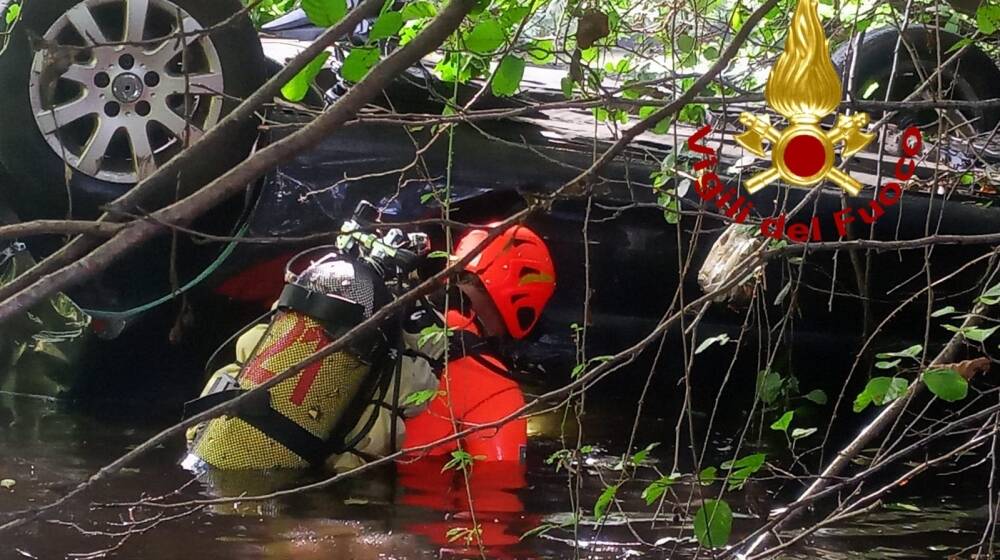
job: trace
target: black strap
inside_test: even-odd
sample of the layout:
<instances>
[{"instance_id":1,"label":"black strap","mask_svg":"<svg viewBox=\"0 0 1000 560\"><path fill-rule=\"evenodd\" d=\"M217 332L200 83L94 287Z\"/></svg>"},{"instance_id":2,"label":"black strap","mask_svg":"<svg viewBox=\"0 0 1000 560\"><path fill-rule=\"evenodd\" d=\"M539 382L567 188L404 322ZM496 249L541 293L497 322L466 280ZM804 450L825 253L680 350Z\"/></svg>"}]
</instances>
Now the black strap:
<instances>
[{"instance_id":1,"label":"black strap","mask_svg":"<svg viewBox=\"0 0 1000 560\"><path fill-rule=\"evenodd\" d=\"M271 396L269 392L260 392L259 396L241 404L228 414L239 418L279 443L312 465L322 464L331 452L329 444L309 431L275 410L271 404ZM209 394L187 402L184 407L184 418L189 418L247 393L246 389L232 389Z\"/></svg>"},{"instance_id":2,"label":"black strap","mask_svg":"<svg viewBox=\"0 0 1000 560\"><path fill-rule=\"evenodd\" d=\"M287 283L283 289L278 301L278 308L298 311L314 319L322 324L333 338L337 338L346 331L364 321L364 306L342 297L313 291L293 283Z\"/></svg>"}]
</instances>

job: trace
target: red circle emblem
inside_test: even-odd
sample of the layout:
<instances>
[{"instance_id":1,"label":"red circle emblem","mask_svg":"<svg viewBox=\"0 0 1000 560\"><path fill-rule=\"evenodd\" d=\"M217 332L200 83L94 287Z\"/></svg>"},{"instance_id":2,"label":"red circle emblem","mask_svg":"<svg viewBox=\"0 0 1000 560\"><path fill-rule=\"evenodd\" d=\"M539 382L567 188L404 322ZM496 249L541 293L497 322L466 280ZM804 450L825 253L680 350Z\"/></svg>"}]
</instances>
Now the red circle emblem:
<instances>
[{"instance_id":1,"label":"red circle emblem","mask_svg":"<svg viewBox=\"0 0 1000 560\"><path fill-rule=\"evenodd\" d=\"M823 143L817 138L808 134L800 134L789 140L783 155L784 161L789 171L800 177L812 177L821 171L826 163L826 153Z\"/></svg>"}]
</instances>

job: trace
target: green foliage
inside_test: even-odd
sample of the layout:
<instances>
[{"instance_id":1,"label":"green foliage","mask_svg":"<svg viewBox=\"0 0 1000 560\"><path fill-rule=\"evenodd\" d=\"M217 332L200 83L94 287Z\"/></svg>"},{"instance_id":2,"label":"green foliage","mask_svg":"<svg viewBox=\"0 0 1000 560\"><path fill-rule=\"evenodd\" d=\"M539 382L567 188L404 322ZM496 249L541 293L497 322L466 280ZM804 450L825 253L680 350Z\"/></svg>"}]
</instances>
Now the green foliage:
<instances>
[{"instance_id":1,"label":"green foliage","mask_svg":"<svg viewBox=\"0 0 1000 560\"><path fill-rule=\"evenodd\" d=\"M418 2L407 3L404 7L401 13L404 21L417 20L431 18L437 15L437 9L435 5L427 1L416 1Z\"/></svg>"},{"instance_id":2,"label":"green foliage","mask_svg":"<svg viewBox=\"0 0 1000 560\"><path fill-rule=\"evenodd\" d=\"M463 450L456 450L451 452L451 459L442 467L441 472L445 472L447 470L463 470L471 469L475 461L480 461L485 460L485 456L481 455L474 456Z\"/></svg>"},{"instance_id":3,"label":"green foliage","mask_svg":"<svg viewBox=\"0 0 1000 560\"><path fill-rule=\"evenodd\" d=\"M705 339L695 350L695 354L699 354L704 351L712 345L718 343L721 347L731 341L727 334L724 333L722 334Z\"/></svg>"},{"instance_id":4,"label":"green foliage","mask_svg":"<svg viewBox=\"0 0 1000 560\"><path fill-rule=\"evenodd\" d=\"M596 501L593 509L595 518L599 520L603 519L606 515L609 507L613 502L619 488L619 483L614 485L606 486Z\"/></svg>"},{"instance_id":5,"label":"green foliage","mask_svg":"<svg viewBox=\"0 0 1000 560\"><path fill-rule=\"evenodd\" d=\"M477 524L475 527L454 527L449 529L445 535L448 541L451 542L462 541L468 546L480 541L482 536L482 526Z\"/></svg>"},{"instance_id":6,"label":"green foliage","mask_svg":"<svg viewBox=\"0 0 1000 560\"><path fill-rule=\"evenodd\" d=\"M779 373L769 370L759 372L757 380L757 395L761 402L767 405L773 404L781 397L784 381Z\"/></svg>"},{"instance_id":7,"label":"green foliage","mask_svg":"<svg viewBox=\"0 0 1000 560\"><path fill-rule=\"evenodd\" d=\"M980 296L976 301L985 305L995 305L1000 303L1000 283L991 287Z\"/></svg>"},{"instance_id":8,"label":"green foliage","mask_svg":"<svg viewBox=\"0 0 1000 560\"><path fill-rule=\"evenodd\" d=\"M961 334L966 339L977 342L983 342L993 334L1000 326L1000 325L989 328L984 328L969 326L960 327L948 324L942 325L948 331Z\"/></svg>"},{"instance_id":9,"label":"green foliage","mask_svg":"<svg viewBox=\"0 0 1000 560\"><path fill-rule=\"evenodd\" d=\"M309 63L288 82L281 90L282 96L286 99L293 102L299 102L303 100L308 92L313 81L322 69L330 55L330 52L323 52L315 58Z\"/></svg>"},{"instance_id":10,"label":"green foliage","mask_svg":"<svg viewBox=\"0 0 1000 560\"><path fill-rule=\"evenodd\" d=\"M404 22L402 13L397 11L388 11L383 13L378 17L373 25L369 34L369 40L374 41L388 38L397 34L403 26Z\"/></svg>"},{"instance_id":11,"label":"green foliage","mask_svg":"<svg viewBox=\"0 0 1000 560\"><path fill-rule=\"evenodd\" d=\"M706 500L694 517L694 533L699 543L703 546L711 549L724 547L728 542L731 534L733 517L731 507L723 500Z\"/></svg>"},{"instance_id":12,"label":"green foliage","mask_svg":"<svg viewBox=\"0 0 1000 560\"><path fill-rule=\"evenodd\" d=\"M993 34L1000 26L1000 6L994 1L988 1L982 3L978 8L976 14L976 22L978 30L982 33L988 35Z\"/></svg>"},{"instance_id":13,"label":"green foliage","mask_svg":"<svg viewBox=\"0 0 1000 560\"><path fill-rule=\"evenodd\" d=\"M418 338L417 346L421 347L430 342L436 345L442 342L447 337L451 336L453 333L452 329L439 325L431 325L422 329Z\"/></svg>"},{"instance_id":14,"label":"green foliage","mask_svg":"<svg viewBox=\"0 0 1000 560\"><path fill-rule=\"evenodd\" d=\"M717 480L717 467L707 467L700 472L698 476L699 482L703 485L710 485Z\"/></svg>"},{"instance_id":15,"label":"green foliage","mask_svg":"<svg viewBox=\"0 0 1000 560\"><path fill-rule=\"evenodd\" d=\"M505 43L506 37L503 29L500 23L495 20L489 19L479 21L465 37L465 46L472 52L478 54L489 54Z\"/></svg>"},{"instance_id":16,"label":"green foliage","mask_svg":"<svg viewBox=\"0 0 1000 560\"><path fill-rule=\"evenodd\" d=\"M538 64L547 64L556 61L555 50L555 42L551 39L535 39L525 51L533 63Z\"/></svg>"},{"instance_id":17,"label":"green foliage","mask_svg":"<svg viewBox=\"0 0 1000 560\"><path fill-rule=\"evenodd\" d=\"M924 372L922 377L924 382L928 388L934 395L943 400L950 402L956 402L966 398L968 391L968 381L956 371L952 369L935 369Z\"/></svg>"},{"instance_id":18,"label":"green foliage","mask_svg":"<svg viewBox=\"0 0 1000 560\"><path fill-rule=\"evenodd\" d=\"M7 7L6 13L4 15L5 23L8 27L15 23L18 19L20 15L21 11L21 5L18 3L13 3Z\"/></svg>"},{"instance_id":19,"label":"green foliage","mask_svg":"<svg viewBox=\"0 0 1000 560\"><path fill-rule=\"evenodd\" d=\"M655 442L648 445L643 449L633 454L630 460L631 465L636 466L642 465L648 458L651 451L660 445L660 442Z\"/></svg>"},{"instance_id":20,"label":"green foliage","mask_svg":"<svg viewBox=\"0 0 1000 560\"><path fill-rule=\"evenodd\" d=\"M947 306L931 313L931 317L935 318L947 315L956 313L956 308L953 306Z\"/></svg>"},{"instance_id":21,"label":"green foliage","mask_svg":"<svg viewBox=\"0 0 1000 560\"><path fill-rule=\"evenodd\" d=\"M330 27L345 16L348 10L346 0L302 0L301 5L307 16L312 23L320 27Z\"/></svg>"},{"instance_id":22,"label":"green foliage","mask_svg":"<svg viewBox=\"0 0 1000 560\"><path fill-rule=\"evenodd\" d=\"M770 429L777 431L787 432L788 428L789 428L794 417L794 411L786 411L781 417L770 425Z\"/></svg>"},{"instance_id":23,"label":"green foliage","mask_svg":"<svg viewBox=\"0 0 1000 560\"><path fill-rule=\"evenodd\" d=\"M403 407L423 405L431 400L439 394L439 390L429 389L411 393L400 403Z\"/></svg>"},{"instance_id":24,"label":"green foliage","mask_svg":"<svg viewBox=\"0 0 1000 560\"><path fill-rule=\"evenodd\" d=\"M380 59L380 54L378 49L374 47L354 47L345 59L341 69L341 74L347 81L359 82Z\"/></svg>"},{"instance_id":25,"label":"green foliage","mask_svg":"<svg viewBox=\"0 0 1000 560\"><path fill-rule=\"evenodd\" d=\"M525 69L525 61L514 55L506 55L501 61L497 69L497 71L491 83L491 89L494 95L499 96L510 96L514 94L518 91Z\"/></svg>"},{"instance_id":26,"label":"green foliage","mask_svg":"<svg viewBox=\"0 0 1000 560\"><path fill-rule=\"evenodd\" d=\"M816 404L821 405L826 405L828 401L828 397L824 391L817 389L809 392L805 397L808 400Z\"/></svg>"},{"instance_id":27,"label":"green foliage","mask_svg":"<svg viewBox=\"0 0 1000 560\"><path fill-rule=\"evenodd\" d=\"M663 476L650 484L643 490L641 497L645 500L647 505L651 505L659 499L671 485L672 486L680 477L679 473Z\"/></svg>"},{"instance_id":28,"label":"green foliage","mask_svg":"<svg viewBox=\"0 0 1000 560\"><path fill-rule=\"evenodd\" d=\"M613 356L607 355L590 358L586 363L577 364L571 372L571 377L576 378L578 377L591 367L597 365L604 363L612 359Z\"/></svg>"},{"instance_id":29,"label":"green foliage","mask_svg":"<svg viewBox=\"0 0 1000 560\"><path fill-rule=\"evenodd\" d=\"M291 11L296 6L297 0L262 0L251 7L250 14L251 18L254 24L259 27ZM244 0L244 5L250 5L249 0Z\"/></svg>"},{"instance_id":30,"label":"green foliage","mask_svg":"<svg viewBox=\"0 0 1000 560\"><path fill-rule=\"evenodd\" d=\"M909 383L906 379L894 377L875 377L868 382L865 388L856 398L853 405L854 412L859 413L866 409L871 403L880 406L890 403L903 395L909 387Z\"/></svg>"},{"instance_id":31,"label":"green foliage","mask_svg":"<svg viewBox=\"0 0 1000 560\"><path fill-rule=\"evenodd\" d=\"M728 478L728 486L730 491L740 489L743 487L750 477L761 469L765 463L766 454L762 453L756 453L742 458L735 461L728 461L722 464L721 468L731 471Z\"/></svg>"}]
</instances>

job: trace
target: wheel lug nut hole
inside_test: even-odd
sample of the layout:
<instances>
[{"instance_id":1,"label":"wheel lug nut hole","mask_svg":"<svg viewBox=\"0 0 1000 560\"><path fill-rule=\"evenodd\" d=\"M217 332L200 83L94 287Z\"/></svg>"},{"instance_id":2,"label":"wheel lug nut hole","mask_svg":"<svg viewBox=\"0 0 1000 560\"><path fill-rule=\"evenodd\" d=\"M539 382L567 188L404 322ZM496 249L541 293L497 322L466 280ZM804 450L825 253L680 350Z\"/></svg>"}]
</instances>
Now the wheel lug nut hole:
<instances>
[{"instance_id":1,"label":"wheel lug nut hole","mask_svg":"<svg viewBox=\"0 0 1000 560\"><path fill-rule=\"evenodd\" d=\"M104 110L106 115L110 117L115 117L119 115L121 111L121 106L116 102L110 102L105 105Z\"/></svg>"},{"instance_id":2,"label":"wheel lug nut hole","mask_svg":"<svg viewBox=\"0 0 1000 560\"><path fill-rule=\"evenodd\" d=\"M141 101L136 104L135 109L136 113L141 116L144 117L149 115L151 111L151 107L148 101Z\"/></svg>"},{"instance_id":3,"label":"wheel lug nut hole","mask_svg":"<svg viewBox=\"0 0 1000 560\"><path fill-rule=\"evenodd\" d=\"M144 83L149 87L153 87L157 86L160 82L160 76L155 72L148 72L144 77Z\"/></svg>"},{"instance_id":4,"label":"wheel lug nut hole","mask_svg":"<svg viewBox=\"0 0 1000 560\"><path fill-rule=\"evenodd\" d=\"M135 63L134 57L129 54L123 54L119 59L119 63L120 67L127 70L132 68Z\"/></svg>"},{"instance_id":5,"label":"wheel lug nut hole","mask_svg":"<svg viewBox=\"0 0 1000 560\"><path fill-rule=\"evenodd\" d=\"M103 88L108 86L111 82L110 77L106 72L100 72L95 75L94 80L94 84L98 87Z\"/></svg>"}]
</instances>

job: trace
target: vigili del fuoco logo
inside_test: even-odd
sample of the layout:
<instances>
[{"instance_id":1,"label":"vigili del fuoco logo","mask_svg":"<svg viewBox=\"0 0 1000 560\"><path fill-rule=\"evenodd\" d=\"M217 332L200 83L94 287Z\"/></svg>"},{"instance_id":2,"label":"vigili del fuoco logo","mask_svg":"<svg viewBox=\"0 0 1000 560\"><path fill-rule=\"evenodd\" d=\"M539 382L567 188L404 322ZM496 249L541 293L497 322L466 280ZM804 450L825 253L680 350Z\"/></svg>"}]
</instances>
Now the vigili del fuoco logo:
<instances>
[{"instance_id":1,"label":"vigili del fuoco logo","mask_svg":"<svg viewBox=\"0 0 1000 560\"><path fill-rule=\"evenodd\" d=\"M838 115L833 128L825 129L821 121L836 111L840 103L841 82L832 62L826 37L817 10L817 0L800 0L793 16L783 52L770 72L765 88L765 99L769 107L784 117L788 124L781 129L771 124L770 116L743 112L739 119L746 130L734 138L743 148L760 158L768 158L764 143L770 147L771 167L746 180L743 185L748 193L753 194L779 179L792 186L810 189L828 180L854 197L862 191L862 184L835 166L837 151L843 161L870 144L875 137L866 130L869 123L868 114ZM712 131L707 124L688 139L689 150L707 156L693 167L701 173L696 184L697 194L707 202L712 202L736 223L744 223L754 204L732 188L727 191L713 168L717 163L716 151L698 142ZM885 208L897 204L902 194L900 183L890 182L880 188L877 196L861 208L847 208L833 213L833 221L841 236L846 235L846 225L859 219L870 224L883 215ZM785 236L796 242L821 241L819 217L813 217L809 223L789 223L785 214L762 221L762 235L779 239ZM912 177L916 167L913 157L920 153L922 138L919 129L910 126L901 137L902 154L895 168L896 179L904 182Z\"/></svg>"}]
</instances>

